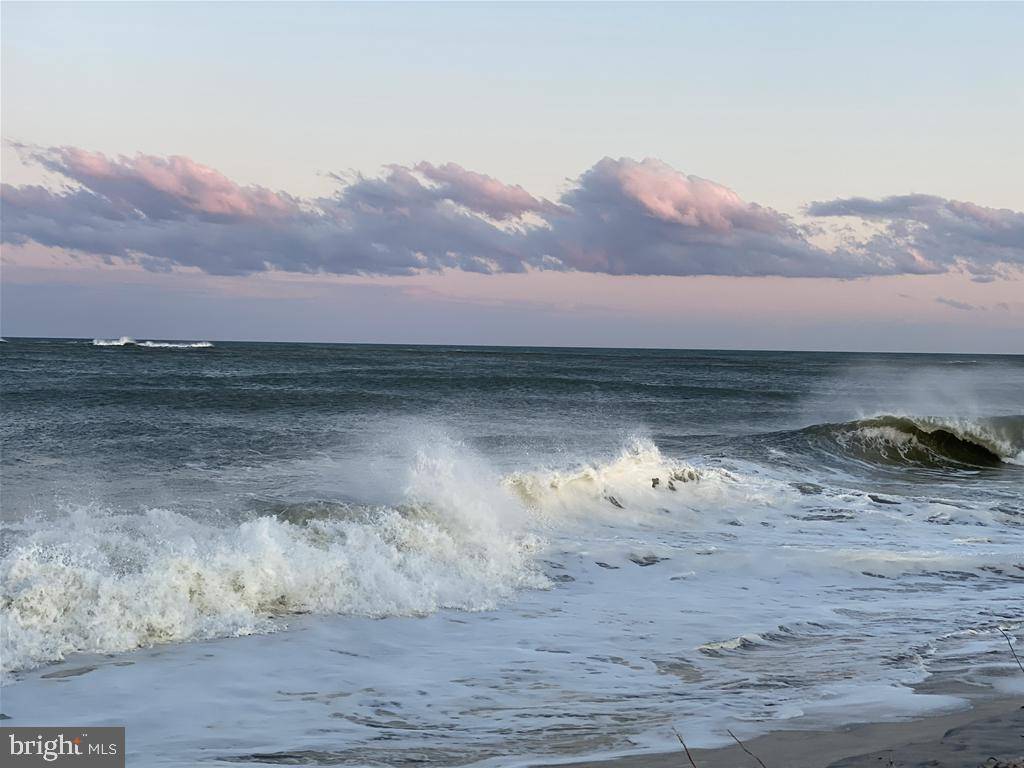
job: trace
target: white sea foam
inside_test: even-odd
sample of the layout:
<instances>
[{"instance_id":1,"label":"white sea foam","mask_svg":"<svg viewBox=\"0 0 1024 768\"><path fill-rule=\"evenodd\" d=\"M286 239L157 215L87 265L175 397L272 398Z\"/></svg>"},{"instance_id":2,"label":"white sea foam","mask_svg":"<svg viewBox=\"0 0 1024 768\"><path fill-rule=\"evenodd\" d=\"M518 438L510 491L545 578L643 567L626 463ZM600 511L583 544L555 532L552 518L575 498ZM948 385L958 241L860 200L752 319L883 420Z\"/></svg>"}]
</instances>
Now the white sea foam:
<instances>
[{"instance_id":1,"label":"white sea foam","mask_svg":"<svg viewBox=\"0 0 1024 768\"><path fill-rule=\"evenodd\" d=\"M139 343L139 346L153 348L178 348L182 349L201 348L209 348L214 347L212 343L207 341L189 342L166 342L144 341Z\"/></svg>"},{"instance_id":2,"label":"white sea foam","mask_svg":"<svg viewBox=\"0 0 1024 768\"><path fill-rule=\"evenodd\" d=\"M77 651L114 652L171 641L244 634L274 629L280 616L303 612L384 616L427 614L446 607L471 611L493 608L517 590L548 585L532 558L544 542L529 531L531 522L558 524L607 516L624 521L654 514L672 496L716 505L735 478L720 470L697 468L664 458L651 441L634 440L616 457L566 472L540 471L499 477L480 459L442 436L432 435L429 448L415 451L404 491L405 503L381 507L293 505L277 516L266 516L224 528L165 510L152 509L142 515L117 514L92 507L78 508L58 525L26 526L0 563L4 613L3 662L6 670L27 668ZM665 484L651 489L653 476Z\"/></svg>"},{"instance_id":3,"label":"white sea foam","mask_svg":"<svg viewBox=\"0 0 1024 768\"><path fill-rule=\"evenodd\" d=\"M123 336L117 339L93 339L92 344L95 346L126 346L135 345L137 342L132 338L127 336Z\"/></svg>"},{"instance_id":4,"label":"white sea foam","mask_svg":"<svg viewBox=\"0 0 1024 768\"><path fill-rule=\"evenodd\" d=\"M214 346L210 341L181 342L137 341L131 337L123 336L117 339L93 339L91 343L95 346L106 347L117 347L132 346L150 348L172 348L177 349L210 348Z\"/></svg>"},{"instance_id":5,"label":"white sea foam","mask_svg":"<svg viewBox=\"0 0 1024 768\"><path fill-rule=\"evenodd\" d=\"M138 516L82 506L57 523L26 524L12 537L0 565L4 614L3 660L6 670L27 668L77 651L114 652L170 641L252 633L277 628L280 617L303 612L373 616L424 615L445 608L473 611L497 607L519 590L547 586L535 557L553 545L569 552L578 548L624 566L678 556L680 535L694 556L739 573L764 567L758 555L767 537L788 550L784 566L816 573L838 569L858 577L863 572L885 577L1000 565L988 538L976 526L998 524L1001 518L987 509L964 509L935 500L882 506L866 494L835 491L808 497L795 488L797 476L765 475L755 466L694 465L665 456L650 439L632 439L618 454L565 469L521 470L500 477L476 456L450 441L431 437L426 448L414 452L399 502L384 506L295 504L280 512L225 527L157 508ZM943 535L930 539L933 547L899 545L864 547L863 533L848 534L841 521L856 519L870 540L902 542L910 525L923 526L914 537L941 525L963 525L970 538ZM600 546L579 531L596 525L620 530ZM762 531L745 546L722 548L747 526ZM679 579L697 573L680 562ZM637 538L636 530L663 531Z\"/></svg>"},{"instance_id":6,"label":"white sea foam","mask_svg":"<svg viewBox=\"0 0 1024 768\"><path fill-rule=\"evenodd\" d=\"M559 723L577 751L601 751L611 742L669 749L674 722L690 743L714 744L728 726L747 736L802 714L840 723L851 711L898 717L957 702L912 694L908 686L948 659L955 666L968 641L1001 650L988 606L1011 606L1018 592L1019 530L1011 517L977 505L888 493L898 503L880 504L865 491L840 486L817 474L812 488L803 470L736 460L686 462L666 455L649 439L633 439L619 452L503 474L444 434L415 432L399 464L364 459L367 490L368 495L392 493L389 504L297 503L234 525L219 525L155 508L139 516L80 507L59 522L18 522L1 565L4 667L21 671L80 651L117 652L173 641L268 633L287 622L302 630L139 653L127 660L75 659L68 671L91 670L88 676L67 678L58 698L39 673L19 672L10 690L19 716L41 721L77 720L101 710L112 721L136 723L136 702L108 691L146 687L171 711L187 710L205 724L229 716L239 729L221 755L313 749L354 764L394 762L396 754L433 754L467 765L497 753L538 754L551 748L551 711L566 713ZM208 731L189 730L164 751L168 765L192 764L211 757ZM164 718L148 718L135 726L136 743L151 751L165 742ZM978 635L937 640L922 615L947 628L970 626ZM196 702L194 691L203 687L231 692L210 702ZM252 702L275 706L272 734ZM320 477L339 467L325 459L314 464ZM301 619L295 613L342 615Z\"/></svg>"},{"instance_id":7,"label":"white sea foam","mask_svg":"<svg viewBox=\"0 0 1024 768\"><path fill-rule=\"evenodd\" d=\"M79 508L58 525L25 529L0 563L4 615L2 658L5 670L28 668L78 651L117 652L169 641L244 634L276 628L278 617L305 612L372 616L423 615L445 608L473 611L493 608L519 588L544 588L548 583L532 562L540 540L519 528L518 505L497 483L480 480L471 463L456 461L446 450L421 455L409 478L410 503L395 507L333 507L328 515L290 515L298 523L270 515L227 527L217 527L169 511L153 509L142 515L116 515L92 508Z\"/></svg>"},{"instance_id":8,"label":"white sea foam","mask_svg":"<svg viewBox=\"0 0 1024 768\"><path fill-rule=\"evenodd\" d=\"M618 455L606 461L590 461L568 470L513 472L503 482L518 495L526 507L543 516L550 518L607 516L624 522L636 516L653 513L669 504L680 510L686 509L687 503L699 500L706 504L722 506L728 497L747 496L752 487L741 487L738 477L720 468L702 468L664 456L652 440L633 437Z\"/></svg>"},{"instance_id":9,"label":"white sea foam","mask_svg":"<svg viewBox=\"0 0 1024 768\"><path fill-rule=\"evenodd\" d=\"M545 586L545 580L530 567L531 539L464 528L428 510L390 510L379 510L366 520L317 520L299 526L267 516L226 530L210 528L169 512L155 510L130 518L77 516L59 537L51 531L35 534L5 557L0 572L4 586L3 662L6 669L19 669L62 658L73 651L114 652L170 641L250 633L273 628L275 617L302 612L357 614L366 616L419 615L445 608L476 610L491 608L517 588Z\"/></svg>"}]
</instances>

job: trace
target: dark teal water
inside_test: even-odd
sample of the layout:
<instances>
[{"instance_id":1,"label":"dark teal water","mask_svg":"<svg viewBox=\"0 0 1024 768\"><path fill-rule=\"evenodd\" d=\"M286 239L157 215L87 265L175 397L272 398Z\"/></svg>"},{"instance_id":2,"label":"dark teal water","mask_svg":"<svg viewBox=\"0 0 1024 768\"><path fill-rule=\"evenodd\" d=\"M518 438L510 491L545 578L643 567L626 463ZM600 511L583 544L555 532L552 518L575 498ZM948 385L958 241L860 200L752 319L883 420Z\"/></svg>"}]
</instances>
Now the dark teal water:
<instances>
[{"instance_id":1,"label":"dark teal water","mask_svg":"<svg viewBox=\"0 0 1024 768\"><path fill-rule=\"evenodd\" d=\"M126 505L158 502L238 511L254 498L318 494L344 498L354 494L339 475L336 487L309 478L286 463L328 455L359 476L361 457L378 464L402 460L401 434L430 426L465 441L505 471L595 458L617 449L632 435L648 436L666 453L683 458L711 455L772 461L771 448L787 447L789 461L812 472L839 466L868 480L920 480L921 462L888 461L837 445L828 431L799 432L814 425L845 423L882 413L974 420L1005 416L1001 431L1010 449L1022 447L1020 414L1024 414L1024 357L821 353L220 343L210 348L179 349L92 345L91 340L10 340L2 345L4 517L45 510L56 500L95 500ZM940 470L960 453L932 457ZM941 484L942 473L931 472L928 479ZM985 482L1004 482L996 471Z\"/></svg>"}]
</instances>

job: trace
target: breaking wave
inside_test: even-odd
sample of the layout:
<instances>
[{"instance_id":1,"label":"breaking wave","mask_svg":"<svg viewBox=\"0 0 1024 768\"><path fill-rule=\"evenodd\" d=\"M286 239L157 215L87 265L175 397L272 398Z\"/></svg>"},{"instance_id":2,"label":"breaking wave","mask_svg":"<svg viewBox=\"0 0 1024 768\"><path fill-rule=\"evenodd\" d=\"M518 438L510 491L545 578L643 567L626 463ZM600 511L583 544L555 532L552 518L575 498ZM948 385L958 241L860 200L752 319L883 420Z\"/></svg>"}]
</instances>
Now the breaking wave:
<instances>
[{"instance_id":1,"label":"breaking wave","mask_svg":"<svg viewBox=\"0 0 1024 768\"><path fill-rule=\"evenodd\" d=\"M656 445L648 439L632 439L618 455L605 462L588 462L569 470L515 472L504 478L504 484L516 494L527 509L546 517L591 517L596 513L608 513L619 519L632 512L645 513L663 507L668 499L691 500L696 496L707 502L721 502L730 491L737 489L738 478L723 469L711 467L699 467L663 455Z\"/></svg>"},{"instance_id":2,"label":"breaking wave","mask_svg":"<svg viewBox=\"0 0 1024 768\"><path fill-rule=\"evenodd\" d=\"M348 516L319 517L296 524L276 517L261 517L230 528L215 528L166 510L152 510L141 516L72 516L66 529L37 532L4 557L0 570L4 591L3 668L13 671L60 659L73 652L119 652L164 642L246 634L274 629L276 618L297 613L340 613L374 617L427 614L443 608L480 610L492 608L517 588L546 586L546 579L530 565L533 540L484 525L468 527L427 506L352 510Z\"/></svg>"},{"instance_id":3,"label":"breaking wave","mask_svg":"<svg viewBox=\"0 0 1024 768\"><path fill-rule=\"evenodd\" d=\"M308 613L378 617L426 615L442 609L474 611L494 609L521 590L550 587L540 556L549 534L557 540L575 525L637 523L693 532L710 525L766 525L774 509L787 521L805 497L785 480L742 463L696 465L664 455L651 440L633 438L618 454L565 468L518 471L500 476L461 449L437 441L415 455L400 502L375 506L334 501L269 502L236 524L211 523L161 508L134 515L90 507L77 507L59 520L27 521L7 526L0 551L0 657L3 671L28 669L79 652L121 652L160 643L249 634L277 629L289 615ZM818 425L787 436L809 436L869 461L978 466L1020 459L1021 418L958 422L884 416L841 424ZM922 565L916 554L897 569ZM630 557L639 566L664 558ZM863 553L857 553L854 571L864 571ZM870 563L871 573L882 573L884 565ZM834 564L836 551L828 550L828 562Z\"/></svg>"},{"instance_id":4,"label":"breaking wave","mask_svg":"<svg viewBox=\"0 0 1024 768\"><path fill-rule=\"evenodd\" d=\"M462 448L438 443L415 454L401 503L374 506L327 501L263 503L252 518L234 525L214 524L160 508L140 514L123 514L93 507L79 507L59 521L26 521L14 536L8 536L0 565L3 670L18 670L61 659L73 652L119 652L166 642L249 634L279 628L282 618L299 613L344 614L374 617L427 614L443 609L475 611L494 608L519 590L550 585L535 556L546 543L536 532L538 523L608 518L612 520L648 519L671 502L680 510L695 502L717 507L726 493L751 490L723 469L697 467L663 456L653 442L633 439L618 455L565 470L544 470L499 476Z\"/></svg>"},{"instance_id":5,"label":"breaking wave","mask_svg":"<svg viewBox=\"0 0 1024 768\"><path fill-rule=\"evenodd\" d=\"M855 458L874 463L893 464L909 464L930 467L957 465L976 467L997 466L1004 463L1024 464L1024 416L1011 416L975 419L882 415L845 423L817 425L803 431L815 438L824 438Z\"/></svg>"},{"instance_id":6,"label":"breaking wave","mask_svg":"<svg viewBox=\"0 0 1024 768\"><path fill-rule=\"evenodd\" d=\"M4 536L7 548L0 563L0 608L3 614L0 651L4 671L24 669L59 660L74 652L119 652L166 642L249 634L281 627L280 618L299 613L346 614L372 617L425 615L444 608L472 611L491 609L519 589L547 587L549 581L536 567L533 556L542 541L524 529L522 509L493 476L483 476L478 467L443 449L416 457L404 504L372 506L320 502L291 504L235 525L215 525L166 510L152 509L143 514L116 514L90 507L77 508L60 521L26 522L16 536Z\"/></svg>"},{"instance_id":7,"label":"breaking wave","mask_svg":"<svg viewBox=\"0 0 1024 768\"><path fill-rule=\"evenodd\" d=\"M123 336L117 339L92 339L92 345L102 347L122 347L129 346L149 348L169 348L180 349L203 348L210 348L214 346L210 341L181 342L137 341L131 337Z\"/></svg>"}]
</instances>

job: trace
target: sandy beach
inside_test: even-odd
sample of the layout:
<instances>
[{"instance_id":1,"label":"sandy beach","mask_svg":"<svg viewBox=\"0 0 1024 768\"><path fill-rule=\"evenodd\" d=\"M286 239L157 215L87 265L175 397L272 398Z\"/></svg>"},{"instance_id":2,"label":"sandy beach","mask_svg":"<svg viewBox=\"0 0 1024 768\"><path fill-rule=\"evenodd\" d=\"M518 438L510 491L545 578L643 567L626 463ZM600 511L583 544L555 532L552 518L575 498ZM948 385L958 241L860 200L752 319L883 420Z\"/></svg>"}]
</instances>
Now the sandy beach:
<instances>
[{"instance_id":1,"label":"sandy beach","mask_svg":"<svg viewBox=\"0 0 1024 768\"><path fill-rule=\"evenodd\" d=\"M920 687L927 690L966 696L971 702L970 708L950 713L899 722L857 724L830 730L786 730L773 732L735 745L714 749L689 748L692 764L681 747L677 752L573 763L574 768L689 768L757 768L761 765L771 768L972 768L1024 768L1024 696L1007 696L986 692L968 691L954 680L930 680Z\"/></svg>"}]
</instances>

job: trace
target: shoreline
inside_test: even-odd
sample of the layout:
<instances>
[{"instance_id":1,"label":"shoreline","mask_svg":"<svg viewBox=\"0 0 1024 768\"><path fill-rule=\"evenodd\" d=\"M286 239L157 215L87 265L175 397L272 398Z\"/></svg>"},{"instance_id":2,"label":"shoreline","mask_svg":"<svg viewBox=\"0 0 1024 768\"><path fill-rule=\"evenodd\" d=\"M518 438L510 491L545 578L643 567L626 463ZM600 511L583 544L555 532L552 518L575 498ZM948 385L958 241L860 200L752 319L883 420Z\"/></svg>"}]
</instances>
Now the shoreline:
<instances>
[{"instance_id":1,"label":"shoreline","mask_svg":"<svg viewBox=\"0 0 1024 768\"><path fill-rule=\"evenodd\" d=\"M786 728L743 738L743 746L689 747L692 764L680 745L662 752L595 752L579 741L574 756L493 751L481 764L537 768L760 768L906 768L1024 768L1024 676L1001 660L978 660L974 666L936 673L912 686L915 693L957 698L961 706L889 721L857 721L854 713L845 724L830 725L811 713L786 722ZM213 657L227 645L223 639L198 644L185 654L165 654L168 649L152 648L131 659L104 655L80 655L27 675L49 687L51 705L56 691L102 718L95 723L135 725L123 711L100 712L83 692L96 687L87 681L102 669L122 677L138 670L150 678L155 670L135 666L147 656L173 664L172 677L177 679L191 667ZM314 745L293 735L261 748L259 761L285 764L289 755L318 753L326 760L320 764L340 764L349 753ZM22 712L10 695L19 689L6 687L0 693L3 704L15 704L14 710L3 708L10 720L46 722L67 719L61 706L61 717ZM211 758L209 742L197 747L204 759L239 761L236 744L216 748L228 757ZM299 695L280 669L271 677L284 687L277 692L288 697ZM337 632L326 632L328 652L338 644ZM252 636L251 641L261 646L280 636ZM311 692L301 696L329 702L334 699ZM181 764L200 762L194 753L182 758ZM400 763L407 753L399 749L393 756ZM685 735L687 722L682 718L676 724ZM244 661L247 655L233 653L234 661ZM213 723L221 716L212 712L208 716ZM570 739L560 745L572 748ZM145 741L146 732L136 732Z\"/></svg>"},{"instance_id":2,"label":"shoreline","mask_svg":"<svg viewBox=\"0 0 1024 768\"><path fill-rule=\"evenodd\" d=\"M967 697L969 708L941 714L929 715L903 721L858 723L829 729L791 729L772 731L737 744L714 748L689 748L692 764L682 747L672 752L642 754L577 761L531 763L532 768L690 768L758 768L761 763L768 768L961 768L1024 768L1024 696L989 692Z\"/></svg>"}]
</instances>

